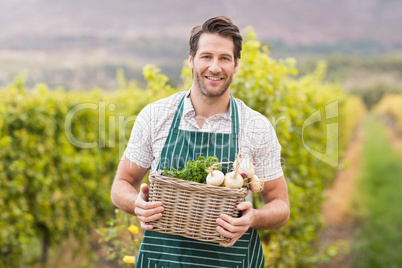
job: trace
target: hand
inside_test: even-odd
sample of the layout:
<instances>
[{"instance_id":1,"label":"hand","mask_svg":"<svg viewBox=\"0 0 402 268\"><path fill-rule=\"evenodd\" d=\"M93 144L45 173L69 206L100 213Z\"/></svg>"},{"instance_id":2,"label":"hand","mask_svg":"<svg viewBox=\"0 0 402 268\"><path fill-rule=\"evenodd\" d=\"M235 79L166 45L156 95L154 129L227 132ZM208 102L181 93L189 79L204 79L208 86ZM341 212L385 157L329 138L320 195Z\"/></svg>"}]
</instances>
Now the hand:
<instances>
[{"instance_id":1,"label":"hand","mask_svg":"<svg viewBox=\"0 0 402 268\"><path fill-rule=\"evenodd\" d=\"M222 235L231 239L232 240L228 243L221 242L220 245L227 247L234 245L237 240L249 229L253 222L255 217L254 210L253 210L251 202L247 201L248 202L243 202L238 205L237 208L242 213L240 218L234 218L229 216L225 214L221 214L217 221L218 224L217 231Z\"/></svg>"},{"instance_id":2,"label":"hand","mask_svg":"<svg viewBox=\"0 0 402 268\"><path fill-rule=\"evenodd\" d=\"M140 191L135 202L135 208L134 212L137 217L140 221L142 229L147 230L152 230L153 226L145 223L149 222L154 221L162 217L162 213L163 209L161 202L148 202L149 196L149 188L147 184L142 184L140 187Z\"/></svg>"}]
</instances>

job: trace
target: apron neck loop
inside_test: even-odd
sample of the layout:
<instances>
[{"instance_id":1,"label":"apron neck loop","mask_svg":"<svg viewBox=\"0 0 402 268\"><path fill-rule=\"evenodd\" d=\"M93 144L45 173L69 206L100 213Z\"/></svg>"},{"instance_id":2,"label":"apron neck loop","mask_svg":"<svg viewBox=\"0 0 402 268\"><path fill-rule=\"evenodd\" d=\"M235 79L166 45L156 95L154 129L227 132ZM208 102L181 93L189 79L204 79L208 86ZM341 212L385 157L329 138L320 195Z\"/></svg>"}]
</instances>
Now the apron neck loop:
<instances>
[{"instance_id":1,"label":"apron neck loop","mask_svg":"<svg viewBox=\"0 0 402 268\"><path fill-rule=\"evenodd\" d=\"M230 93L231 105L231 129L232 129L231 133L236 135L237 136L239 132L239 118L238 114L237 105L234 97ZM186 96L187 95L184 95L179 104L176 111L172 124L172 128L177 129L179 129L179 127L184 107L184 103Z\"/></svg>"}]
</instances>

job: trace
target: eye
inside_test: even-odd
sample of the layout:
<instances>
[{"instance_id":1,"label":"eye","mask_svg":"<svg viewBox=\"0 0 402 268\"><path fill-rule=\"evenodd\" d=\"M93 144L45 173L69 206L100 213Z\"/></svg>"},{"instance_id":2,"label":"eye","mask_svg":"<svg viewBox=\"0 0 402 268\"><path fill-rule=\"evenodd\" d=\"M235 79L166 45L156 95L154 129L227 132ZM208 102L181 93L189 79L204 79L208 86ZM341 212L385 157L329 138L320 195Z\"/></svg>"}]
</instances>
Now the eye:
<instances>
[{"instance_id":1,"label":"eye","mask_svg":"<svg viewBox=\"0 0 402 268\"><path fill-rule=\"evenodd\" d=\"M206 59L210 59L211 57L212 56L205 55L200 58Z\"/></svg>"},{"instance_id":2,"label":"eye","mask_svg":"<svg viewBox=\"0 0 402 268\"><path fill-rule=\"evenodd\" d=\"M228 57L222 57L221 59L225 61L230 61L232 60Z\"/></svg>"}]
</instances>

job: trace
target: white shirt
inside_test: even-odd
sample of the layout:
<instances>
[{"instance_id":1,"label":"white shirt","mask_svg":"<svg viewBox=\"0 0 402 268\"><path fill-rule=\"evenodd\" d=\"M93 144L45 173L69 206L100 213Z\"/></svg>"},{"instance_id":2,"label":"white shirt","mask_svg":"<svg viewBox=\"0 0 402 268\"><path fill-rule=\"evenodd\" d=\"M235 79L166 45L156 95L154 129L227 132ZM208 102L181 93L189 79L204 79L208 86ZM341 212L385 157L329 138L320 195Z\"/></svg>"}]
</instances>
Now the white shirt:
<instances>
[{"instance_id":1,"label":"white shirt","mask_svg":"<svg viewBox=\"0 0 402 268\"><path fill-rule=\"evenodd\" d=\"M171 96L147 105L139 114L134 124L129 141L125 150L124 156L134 163L145 168L150 168L150 172L155 172L157 168L163 148L173 120L176 109L184 95L186 95L179 129L190 131L197 131L225 133L231 133L231 105L228 112L224 114L217 114L207 118L201 129L195 119L195 113L190 96L191 88L189 91L176 93ZM237 106L239 117L239 148L243 156L252 158L253 163L256 169L256 174L259 178L263 178L268 181L279 178L283 175L280 156L281 148L274 129L272 125L266 117L245 105L243 101L235 99Z\"/></svg>"}]
</instances>

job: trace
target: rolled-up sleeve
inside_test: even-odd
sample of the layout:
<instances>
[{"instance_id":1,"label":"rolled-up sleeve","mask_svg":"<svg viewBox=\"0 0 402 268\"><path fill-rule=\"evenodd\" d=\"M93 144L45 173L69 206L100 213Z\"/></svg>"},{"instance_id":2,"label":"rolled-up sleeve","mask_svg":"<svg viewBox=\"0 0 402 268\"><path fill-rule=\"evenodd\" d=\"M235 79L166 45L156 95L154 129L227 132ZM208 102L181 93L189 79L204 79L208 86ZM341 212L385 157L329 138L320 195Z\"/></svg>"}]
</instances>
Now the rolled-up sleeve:
<instances>
[{"instance_id":1,"label":"rolled-up sleeve","mask_svg":"<svg viewBox=\"0 0 402 268\"><path fill-rule=\"evenodd\" d=\"M263 178L267 181L276 179L284 175L283 174L281 156L281 146L276 135L274 128L267 118L259 114L247 119L247 125L243 134L247 136L243 139L248 152L247 154L252 157L255 168L256 174L259 178Z\"/></svg>"},{"instance_id":2,"label":"rolled-up sleeve","mask_svg":"<svg viewBox=\"0 0 402 268\"><path fill-rule=\"evenodd\" d=\"M124 156L128 158L132 162L140 166L148 169L151 165L153 157L152 151L151 140L151 134L152 130L151 121L151 112L150 105L148 105L138 114L131 132L131 135L126 148L124 152Z\"/></svg>"}]
</instances>

